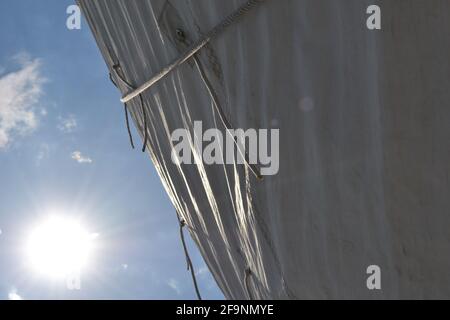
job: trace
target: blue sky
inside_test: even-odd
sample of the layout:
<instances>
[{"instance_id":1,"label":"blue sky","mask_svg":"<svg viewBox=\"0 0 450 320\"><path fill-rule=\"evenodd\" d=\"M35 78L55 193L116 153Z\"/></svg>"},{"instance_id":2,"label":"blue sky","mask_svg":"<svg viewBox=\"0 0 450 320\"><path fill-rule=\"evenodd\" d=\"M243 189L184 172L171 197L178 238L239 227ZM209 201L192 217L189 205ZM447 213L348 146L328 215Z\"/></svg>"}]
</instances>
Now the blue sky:
<instances>
[{"instance_id":1,"label":"blue sky","mask_svg":"<svg viewBox=\"0 0 450 320\"><path fill-rule=\"evenodd\" d=\"M195 292L188 272L178 232L178 226L174 210L147 155L130 148L118 91L109 81L106 67L87 25L83 19L81 30L67 30L66 25L66 8L74 2L62 0L9 0L0 2L0 275L0 299L19 297L28 299L195 299ZM42 277L32 271L24 253L24 244L31 229L45 217L52 208L66 215L76 215L92 233L97 233L94 252L88 268L81 276L81 290L68 290L64 281ZM219 299L223 297L212 279L197 249L189 240L190 251L197 273L202 295L208 299ZM133 127L134 138L139 138Z\"/></svg>"}]
</instances>

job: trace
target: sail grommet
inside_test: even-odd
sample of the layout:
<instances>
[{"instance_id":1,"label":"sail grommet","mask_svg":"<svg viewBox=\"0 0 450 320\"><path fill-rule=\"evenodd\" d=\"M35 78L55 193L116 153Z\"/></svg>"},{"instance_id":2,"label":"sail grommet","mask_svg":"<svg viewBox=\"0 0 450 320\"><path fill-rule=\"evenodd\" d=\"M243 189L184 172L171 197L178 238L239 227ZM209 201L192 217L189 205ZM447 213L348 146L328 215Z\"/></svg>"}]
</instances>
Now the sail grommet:
<instances>
[{"instance_id":1,"label":"sail grommet","mask_svg":"<svg viewBox=\"0 0 450 320\"><path fill-rule=\"evenodd\" d=\"M185 43L186 41L186 35L183 29L179 28L178 28L175 30L176 38L179 42Z\"/></svg>"}]
</instances>

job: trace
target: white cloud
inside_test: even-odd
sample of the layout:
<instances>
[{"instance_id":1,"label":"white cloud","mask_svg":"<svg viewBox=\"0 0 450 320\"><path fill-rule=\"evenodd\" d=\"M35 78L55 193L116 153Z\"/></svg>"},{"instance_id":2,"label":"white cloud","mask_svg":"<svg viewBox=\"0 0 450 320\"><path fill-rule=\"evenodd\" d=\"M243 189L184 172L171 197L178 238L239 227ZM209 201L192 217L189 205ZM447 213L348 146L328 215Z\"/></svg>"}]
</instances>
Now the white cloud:
<instances>
[{"instance_id":1,"label":"white cloud","mask_svg":"<svg viewBox=\"0 0 450 320\"><path fill-rule=\"evenodd\" d=\"M38 114L35 108L39 101L43 93L43 85L46 81L40 74L41 63L39 59L31 59L27 54L20 54L13 59L21 66L19 70L0 76L0 148L5 148L13 140L15 135L24 135L35 130L38 124Z\"/></svg>"},{"instance_id":2,"label":"white cloud","mask_svg":"<svg viewBox=\"0 0 450 320\"><path fill-rule=\"evenodd\" d=\"M181 295L181 290L179 286L178 281L172 278L170 279L169 279L168 283L167 283L169 287L170 287L178 294L176 295Z\"/></svg>"},{"instance_id":3,"label":"white cloud","mask_svg":"<svg viewBox=\"0 0 450 320\"><path fill-rule=\"evenodd\" d=\"M204 265L198 269L195 273L196 276L202 276L207 275L208 269L206 265Z\"/></svg>"},{"instance_id":4,"label":"white cloud","mask_svg":"<svg viewBox=\"0 0 450 320\"><path fill-rule=\"evenodd\" d=\"M50 151L50 146L46 143L42 143L39 148L36 155L36 165L39 166L43 160L47 159L49 155Z\"/></svg>"},{"instance_id":5,"label":"white cloud","mask_svg":"<svg viewBox=\"0 0 450 320\"><path fill-rule=\"evenodd\" d=\"M58 126L57 126L59 130L65 133L70 133L72 132L76 129L78 125L76 117L74 115L70 115L67 117L59 117L59 122Z\"/></svg>"},{"instance_id":6,"label":"white cloud","mask_svg":"<svg viewBox=\"0 0 450 320\"><path fill-rule=\"evenodd\" d=\"M84 163L91 163L94 161L90 158L85 156L84 157L80 151L76 151L72 153L71 158L79 163L83 164Z\"/></svg>"},{"instance_id":7,"label":"white cloud","mask_svg":"<svg viewBox=\"0 0 450 320\"><path fill-rule=\"evenodd\" d=\"M123 270L127 270L128 268L128 264L122 264L121 266Z\"/></svg>"},{"instance_id":8,"label":"white cloud","mask_svg":"<svg viewBox=\"0 0 450 320\"><path fill-rule=\"evenodd\" d=\"M17 293L16 289L12 289L8 294L8 299L11 300L23 300L23 298Z\"/></svg>"}]
</instances>

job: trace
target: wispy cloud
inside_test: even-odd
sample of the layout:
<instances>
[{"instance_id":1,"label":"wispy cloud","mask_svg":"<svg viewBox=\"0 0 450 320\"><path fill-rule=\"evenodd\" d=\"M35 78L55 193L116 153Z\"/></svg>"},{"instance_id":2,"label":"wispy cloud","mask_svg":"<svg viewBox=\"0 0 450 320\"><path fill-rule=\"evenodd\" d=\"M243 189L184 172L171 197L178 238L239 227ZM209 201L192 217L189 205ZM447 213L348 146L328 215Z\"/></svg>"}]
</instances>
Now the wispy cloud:
<instances>
[{"instance_id":1,"label":"wispy cloud","mask_svg":"<svg viewBox=\"0 0 450 320\"><path fill-rule=\"evenodd\" d=\"M208 271L208 269L206 265L204 265L198 269L195 273L196 276L203 276L207 275Z\"/></svg>"},{"instance_id":2,"label":"wispy cloud","mask_svg":"<svg viewBox=\"0 0 450 320\"><path fill-rule=\"evenodd\" d=\"M12 289L8 294L8 299L11 300L23 300L23 298L17 293L16 289Z\"/></svg>"},{"instance_id":3,"label":"wispy cloud","mask_svg":"<svg viewBox=\"0 0 450 320\"><path fill-rule=\"evenodd\" d=\"M66 117L59 117L59 122L58 126L57 126L59 130L65 133L70 133L74 131L77 127L78 125L76 117L74 115L70 115Z\"/></svg>"},{"instance_id":4,"label":"wispy cloud","mask_svg":"<svg viewBox=\"0 0 450 320\"><path fill-rule=\"evenodd\" d=\"M39 166L42 162L44 160L48 158L50 150L50 146L46 143L42 143L39 147L39 148L36 155L36 165Z\"/></svg>"},{"instance_id":5,"label":"wispy cloud","mask_svg":"<svg viewBox=\"0 0 450 320\"><path fill-rule=\"evenodd\" d=\"M21 54L14 57L14 61L19 64L19 70L0 76L0 149L5 147L13 140L15 135L24 135L33 131L38 125L38 114L36 107L43 93L43 86L45 79L41 76L40 71L41 63L39 59L32 59L26 54Z\"/></svg>"},{"instance_id":6,"label":"wispy cloud","mask_svg":"<svg viewBox=\"0 0 450 320\"><path fill-rule=\"evenodd\" d=\"M170 287L178 294L176 295L181 295L181 293L182 293L180 288L179 285L178 281L172 278L170 279L169 279L168 283L167 283L169 287Z\"/></svg>"},{"instance_id":7,"label":"wispy cloud","mask_svg":"<svg viewBox=\"0 0 450 320\"><path fill-rule=\"evenodd\" d=\"M79 163L83 164L84 163L91 163L94 161L90 158L85 156L79 151L76 151L71 154L71 158Z\"/></svg>"}]
</instances>

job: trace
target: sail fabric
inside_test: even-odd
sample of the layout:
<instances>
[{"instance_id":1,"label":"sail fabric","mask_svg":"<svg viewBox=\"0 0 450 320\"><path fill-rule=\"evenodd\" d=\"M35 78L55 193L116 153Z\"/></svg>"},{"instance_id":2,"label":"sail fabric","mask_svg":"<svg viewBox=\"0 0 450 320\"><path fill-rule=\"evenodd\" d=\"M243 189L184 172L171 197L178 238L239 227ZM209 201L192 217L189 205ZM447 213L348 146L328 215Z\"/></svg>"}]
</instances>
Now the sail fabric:
<instances>
[{"instance_id":1,"label":"sail fabric","mask_svg":"<svg viewBox=\"0 0 450 320\"><path fill-rule=\"evenodd\" d=\"M133 122L143 138L147 129L147 151L176 210L186 225L221 290L227 299L394 298L450 298L450 259L448 255L450 215L450 61L450 2L446 0L344 0L267 0L201 49L197 55L228 119L234 128L280 129L279 173L259 181L244 164L176 164L171 159L173 131L182 128L194 135L194 121L202 121L203 129L216 128L226 132L209 93L192 59L180 66L142 94L144 110L138 97L127 103ZM194 42L243 4L244 0L78 0L108 67L122 95L141 85L184 52L185 47L177 41L178 30L182 30L188 41ZM369 30L366 25L368 7L374 3L381 8L382 30ZM382 290L369 290L366 282L369 265L380 266ZM191 144L193 156L199 160L202 156L193 139Z\"/></svg>"}]
</instances>

